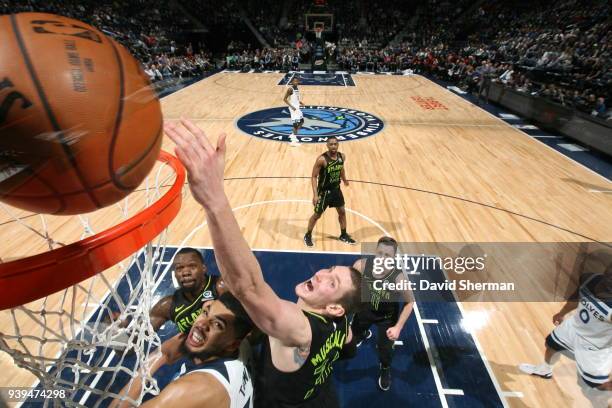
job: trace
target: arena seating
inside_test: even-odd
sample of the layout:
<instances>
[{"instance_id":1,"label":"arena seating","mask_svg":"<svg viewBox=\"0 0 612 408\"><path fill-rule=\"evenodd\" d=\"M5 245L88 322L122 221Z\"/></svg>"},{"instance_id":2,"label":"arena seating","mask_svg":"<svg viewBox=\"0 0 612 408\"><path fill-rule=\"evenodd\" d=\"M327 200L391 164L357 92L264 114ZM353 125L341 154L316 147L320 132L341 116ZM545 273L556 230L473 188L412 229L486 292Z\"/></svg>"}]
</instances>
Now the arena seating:
<instances>
[{"instance_id":1,"label":"arena seating","mask_svg":"<svg viewBox=\"0 0 612 408\"><path fill-rule=\"evenodd\" d=\"M78 1L0 0L0 12L40 11L65 15L90 23L128 47L142 61L152 81L197 76L218 67L246 70L255 69L287 70L309 61L313 46L313 38L304 25L304 13L313 11L332 13L335 20L333 33L324 35L330 59L342 70L381 72L393 72L407 69L453 83L465 90L476 91L487 81L497 81L516 90L543 97L608 120L611 116L606 105L612 89L612 29L609 17L611 9L610 3L596 0L564 0L560 2L545 0L491 0L478 2L438 0L419 2L395 0L380 0L345 2L327 2L323 10L311 0L198 1L126 0ZM248 20L269 44L258 44L244 20ZM194 37L194 19L206 28L207 36ZM214 35L222 29L225 36Z\"/></svg>"}]
</instances>

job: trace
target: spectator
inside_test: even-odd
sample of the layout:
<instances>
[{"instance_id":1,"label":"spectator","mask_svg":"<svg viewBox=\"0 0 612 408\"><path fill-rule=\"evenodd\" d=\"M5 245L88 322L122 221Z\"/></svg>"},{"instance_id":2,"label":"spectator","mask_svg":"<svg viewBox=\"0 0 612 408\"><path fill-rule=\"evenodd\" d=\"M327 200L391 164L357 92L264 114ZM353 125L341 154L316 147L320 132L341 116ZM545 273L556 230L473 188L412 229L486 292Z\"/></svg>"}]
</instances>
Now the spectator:
<instances>
[{"instance_id":1,"label":"spectator","mask_svg":"<svg viewBox=\"0 0 612 408\"><path fill-rule=\"evenodd\" d=\"M598 97L593 110L592 109L591 115L594 116L598 117L602 119L607 119L607 115L608 113L607 108L605 104L605 99L602 97Z\"/></svg>"}]
</instances>

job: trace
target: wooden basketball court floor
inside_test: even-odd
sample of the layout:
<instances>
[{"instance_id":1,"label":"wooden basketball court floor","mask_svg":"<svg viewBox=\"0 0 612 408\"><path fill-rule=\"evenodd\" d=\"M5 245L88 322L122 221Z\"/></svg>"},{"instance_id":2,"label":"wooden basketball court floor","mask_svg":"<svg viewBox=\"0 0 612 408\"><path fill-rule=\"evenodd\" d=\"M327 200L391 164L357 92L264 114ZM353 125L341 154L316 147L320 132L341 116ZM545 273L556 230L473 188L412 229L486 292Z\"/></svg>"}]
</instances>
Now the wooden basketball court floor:
<instances>
[{"instance_id":1,"label":"wooden basketball court floor","mask_svg":"<svg viewBox=\"0 0 612 408\"><path fill-rule=\"evenodd\" d=\"M612 241L612 195L591 193L592 188L604 191L612 189L609 181L556 152L483 110L421 76L354 76L356 87L307 86L301 88L304 104L346 107L365 111L382 119L386 127L375 136L339 144L347 158L345 170L351 185L343 188L348 214L348 231L360 242L375 242L385 232L401 242L545 242ZM325 144L303 144L297 148L278 142L251 137L236 128L236 119L250 112L281 106L284 88L277 85L283 74L241 74L224 72L212 76L166 97L161 100L165 120L189 117L215 140L220 132L228 133L225 189L247 241L253 248L306 252L302 239L308 219L312 213L310 177L315 157L325 151ZM522 375L515 366L522 362L539 363L542 359L544 338L552 328L551 316L559 310L561 303L470 302L461 305L464 317L474 316L481 323L471 330L505 404L512 407L582 407L590 405L577 384L575 363L564 356L556 367L552 381ZM175 245L206 247L212 244L205 227L194 232L204 221L203 211L187 193L181 211L171 227L169 242ZM335 211L327 211L314 230L315 252L356 252L360 247L348 247L334 238L340 233ZM13 364L4 354L0 360L2 385L25 386L32 384L34 377ZM423 109L413 97L432 98L447 109ZM15 251L28 244L17 239L11 244ZM60 234L65 218L50 227ZM163 147L172 153L172 142L165 138ZM0 331L9 323L2 317Z\"/></svg>"}]
</instances>

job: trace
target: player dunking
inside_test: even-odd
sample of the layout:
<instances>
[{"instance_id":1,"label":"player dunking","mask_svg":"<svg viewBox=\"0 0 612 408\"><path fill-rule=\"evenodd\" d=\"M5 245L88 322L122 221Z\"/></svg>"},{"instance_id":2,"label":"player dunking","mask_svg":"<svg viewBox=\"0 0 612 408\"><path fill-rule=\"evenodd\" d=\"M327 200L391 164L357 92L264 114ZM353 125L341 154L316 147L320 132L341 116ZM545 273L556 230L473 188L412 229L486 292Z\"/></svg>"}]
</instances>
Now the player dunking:
<instances>
[{"instance_id":1,"label":"player dunking","mask_svg":"<svg viewBox=\"0 0 612 408\"><path fill-rule=\"evenodd\" d=\"M234 216L223 186L225 161L225 135L221 135L215 148L209 141L202 130L187 120L182 120L182 126L166 122L164 126L165 132L176 144L176 154L187 169L190 181L189 186L194 199L203 206L210 231L217 265L228 289L238 298L257 327L268 336L262 344L262 366L259 377L262 382L259 391L262 407L334 408L339 406L332 382L333 363L339 359L353 356L356 351L347 316L355 311L358 304L362 278L360 272L350 267L337 265L317 272L308 280L295 286L295 290L298 300L294 303L280 298L266 282L259 263L247 243Z\"/></svg>"},{"instance_id":2,"label":"player dunking","mask_svg":"<svg viewBox=\"0 0 612 408\"><path fill-rule=\"evenodd\" d=\"M292 123L293 130L290 136L290 145L295 147L299 145L299 141L297 137L298 131L304 122L303 114L300 108L304 106L301 101L301 97L298 88L299 80L295 75L290 82L290 83L285 94L284 101L289 107Z\"/></svg>"},{"instance_id":3,"label":"player dunking","mask_svg":"<svg viewBox=\"0 0 612 408\"><path fill-rule=\"evenodd\" d=\"M341 232L339 239L344 242L350 244L355 244L356 242L346 231L346 215L344 198L340 186L341 179L348 188L349 183L346 178L344 166L346 161L346 156L342 153L338 152L338 139L332 136L328 138L327 143L328 152L323 154L318 157L313 168L312 177L312 184L314 212L309 221L308 225L308 229L304 237L305 246L311 247L314 245L312 239L312 231L316 223L327 207L335 207L338 213Z\"/></svg>"}]
</instances>

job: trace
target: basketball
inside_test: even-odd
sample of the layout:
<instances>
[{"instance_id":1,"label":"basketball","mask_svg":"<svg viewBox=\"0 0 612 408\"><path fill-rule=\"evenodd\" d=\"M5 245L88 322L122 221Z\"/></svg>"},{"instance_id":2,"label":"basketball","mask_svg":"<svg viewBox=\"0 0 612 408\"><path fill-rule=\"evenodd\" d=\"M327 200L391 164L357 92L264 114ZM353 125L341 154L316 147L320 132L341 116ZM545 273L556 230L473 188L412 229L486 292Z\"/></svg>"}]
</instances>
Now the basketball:
<instances>
[{"instance_id":1,"label":"basketball","mask_svg":"<svg viewBox=\"0 0 612 408\"><path fill-rule=\"evenodd\" d=\"M40 13L22 13L0 16L0 36L2 43L0 50L0 201L33 212L65 215L90 212L116 202L134 190L151 170L159 154L162 138L162 118L159 101L140 65L126 49L91 26L75 20L57 15Z\"/></svg>"}]
</instances>

